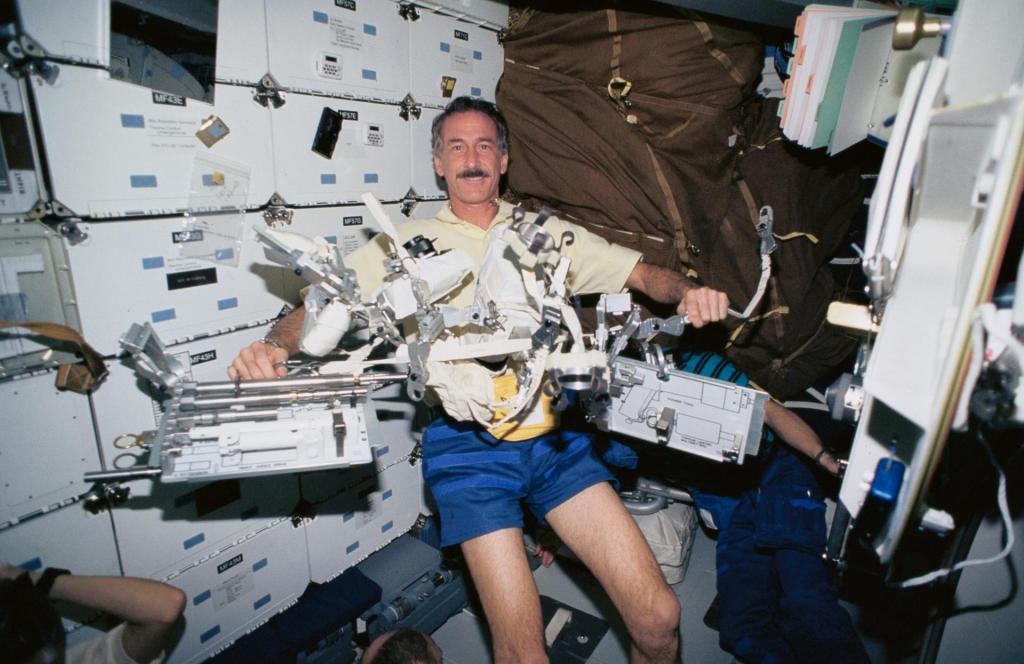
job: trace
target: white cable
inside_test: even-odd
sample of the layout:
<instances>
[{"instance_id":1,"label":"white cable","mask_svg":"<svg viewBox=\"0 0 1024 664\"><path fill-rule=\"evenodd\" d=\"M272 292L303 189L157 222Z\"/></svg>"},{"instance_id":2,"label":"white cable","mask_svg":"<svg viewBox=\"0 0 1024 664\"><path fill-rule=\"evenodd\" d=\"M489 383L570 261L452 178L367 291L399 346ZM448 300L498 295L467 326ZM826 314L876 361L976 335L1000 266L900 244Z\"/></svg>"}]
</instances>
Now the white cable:
<instances>
[{"instance_id":1,"label":"white cable","mask_svg":"<svg viewBox=\"0 0 1024 664\"><path fill-rule=\"evenodd\" d=\"M822 404L826 404L826 396L816 389L811 386L804 391Z\"/></svg>"},{"instance_id":2,"label":"white cable","mask_svg":"<svg viewBox=\"0 0 1024 664\"><path fill-rule=\"evenodd\" d=\"M814 410L828 412L830 412L830 408L826 405L821 403L809 401L787 401L782 404L787 408L793 409Z\"/></svg>"},{"instance_id":3,"label":"white cable","mask_svg":"<svg viewBox=\"0 0 1024 664\"><path fill-rule=\"evenodd\" d=\"M728 313L733 316L745 320L750 316L752 312L759 304L765 292L768 280L771 273L771 261L769 253L761 256L761 273L757 290L749 302L745 310L741 313L731 308L728 308Z\"/></svg>"},{"instance_id":4,"label":"white cable","mask_svg":"<svg viewBox=\"0 0 1024 664\"><path fill-rule=\"evenodd\" d=\"M830 261L830 265L858 265L862 262L862 258L856 257L854 258L835 258Z\"/></svg>"},{"instance_id":5,"label":"white cable","mask_svg":"<svg viewBox=\"0 0 1024 664\"><path fill-rule=\"evenodd\" d=\"M1006 535L1006 544L1000 552L988 558L964 560L950 568L939 569L927 574L909 579L900 583L898 587L904 588L913 587L929 583L934 580L967 567L994 563L1006 557L1010 553L1015 542L1013 526L1007 500L1006 477L987 443L982 441L990 462L997 471L999 478L997 494L997 502L1003 522Z\"/></svg>"}]
</instances>

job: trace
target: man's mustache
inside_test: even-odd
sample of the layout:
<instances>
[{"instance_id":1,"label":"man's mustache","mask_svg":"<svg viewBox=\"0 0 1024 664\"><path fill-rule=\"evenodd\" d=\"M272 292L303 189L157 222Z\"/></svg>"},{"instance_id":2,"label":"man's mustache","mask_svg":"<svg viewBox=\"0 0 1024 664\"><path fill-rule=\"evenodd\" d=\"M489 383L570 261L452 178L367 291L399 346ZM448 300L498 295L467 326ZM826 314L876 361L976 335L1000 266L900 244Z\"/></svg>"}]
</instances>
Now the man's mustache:
<instances>
[{"instance_id":1,"label":"man's mustache","mask_svg":"<svg viewBox=\"0 0 1024 664\"><path fill-rule=\"evenodd\" d=\"M487 177L488 177L489 173L483 169L477 168L472 168L461 171L457 175L458 178Z\"/></svg>"}]
</instances>

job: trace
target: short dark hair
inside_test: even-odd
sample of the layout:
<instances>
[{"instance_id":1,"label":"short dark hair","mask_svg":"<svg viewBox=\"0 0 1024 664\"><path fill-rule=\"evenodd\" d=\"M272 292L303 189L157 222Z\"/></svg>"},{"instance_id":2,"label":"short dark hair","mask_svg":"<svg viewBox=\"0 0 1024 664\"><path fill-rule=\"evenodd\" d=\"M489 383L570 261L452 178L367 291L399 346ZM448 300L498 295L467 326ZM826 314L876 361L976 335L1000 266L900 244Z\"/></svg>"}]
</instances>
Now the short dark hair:
<instances>
[{"instance_id":1,"label":"short dark hair","mask_svg":"<svg viewBox=\"0 0 1024 664\"><path fill-rule=\"evenodd\" d=\"M452 115L470 111L475 111L485 114L495 123L497 131L500 151L504 153L508 152L508 126L498 107L493 103L482 99L465 96L461 96L454 99L448 104L442 113L435 117L432 123L432 151L435 156L439 155L443 147L441 132L444 121Z\"/></svg>"},{"instance_id":2,"label":"short dark hair","mask_svg":"<svg viewBox=\"0 0 1024 664\"><path fill-rule=\"evenodd\" d=\"M393 631L372 659L372 664L441 664L433 659L430 650L430 642L425 634L416 630L404 628Z\"/></svg>"},{"instance_id":3,"label":"short dark hair","mask_svg":"<svg viewBox=\"0 0 1024 664\"><path fill-rule=\"evenodd\" d=\"M46 596L35 587L26 572L13 579L0 579L0 641L3 645L6 660L18 664L32 661L40 653L48 654L44 661L64 661L65 636L60 617Z\"/></svg>"}]
</instances>

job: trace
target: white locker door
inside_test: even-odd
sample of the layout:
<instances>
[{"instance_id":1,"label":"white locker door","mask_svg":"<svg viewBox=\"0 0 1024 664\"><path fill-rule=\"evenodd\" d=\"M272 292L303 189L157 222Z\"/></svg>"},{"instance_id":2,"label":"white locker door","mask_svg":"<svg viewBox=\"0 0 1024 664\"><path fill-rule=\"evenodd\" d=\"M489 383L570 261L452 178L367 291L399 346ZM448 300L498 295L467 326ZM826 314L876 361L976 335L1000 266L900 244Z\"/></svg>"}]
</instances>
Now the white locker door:
<instances>
[{"instance_id":1,"label":"white locker door","mask_svg":"<svg viewBox=\"0 0 1024 664\"><path fill-rule=\"evenodd\" d=\"M399 116L399 106L296 94L289 94L285 104L272 112L274 154L273 163L276 174L277 192L287 204L295 206L358 203L363 192L373 193L380 201L399 201L409 188L411 176L408 156L409 124ZM341 124L335 145L329 157L312 150L325 109L338 114Z\"/></svg>"},{"instance_id":2,"label":"white locker door","mask_svg":"<svg viewBox=\"0 0 1024 664\"><path fill-rule=\"evenodd\" d=\"M167 658L168 664L189 664L202 661L227 646L247 632L289 606L303 593L309 582L305 540L302 532L286 519L251 537L224 548L202 563L180 574L168 578L167 582L182 589L187 595L184 633Z\"/></svg>"},{"instance_id":3,"label":"white locker door","mask_svg":"<svg viewBox=\"0 0 1024 664\"><path fill-rule=\"evenodd\" d=\"M87 397L70 391L59 391L54 386L55 373L43 374L0 383L0 401L3 405L3 444L0 448L0 525L40 510L53 509L89 490L89 485L83 481L83 473L100 468L100 460Z\"/></svg>"},{"instance_id":4,"label":"white locker door","mask_svg":"<svg viewBox=\"0 0 1024 664\"><path fill-rule=\"evenodd\" d=\"M315 94L361 98L399 103L409 91L408 54L408 25L398 12L398 6L387 2L357 0L267 0L268 33L270 73L280 85L289 90Z\"/></svg>"},{"instance_id":5,"label":"white locker door","mask_svg":"<svg viewBox=\"0 0 1024 664\"><path fill-rule=\"evenodd\" d=\"M271 163L269 112L253 100L254 89L218 84L213 105L110 79L107 72L64 65L52 85L38 77L31 78L53 190L52 196L78 216L94 217L156 215L195 211L235 210L263 206L273 192L273 173ZM207 148L196 133L210 116L218 116L230 132Z\"/></svg>"},{"instance_id":6,"label":"white locker door","mask_svg":"<svg viewBox=\"0 0 1024 664\"><path fill-rule=\"evenodd\" d=\"M304 497L317 504L317 516L305 528L308 545L311 580L318 583L326 582L365 558L411 528L420 514L423 503L423 482L419 467L404 461L390 466L377 475L370 476L334 496L334 487L345 481L345 476L322 473L304 483ZM333 497L317 500L312 496L317 495Z\"/></svg>"},{"instance_id":7,"label":"white locker door","mask_svg":"<svg viewBox=\"0 0 1024 664\"><path fill-rule=\"evenodd\" d=\"M497 82L503 70L504 57L503 48L498 42L496 32L440 14L421 10L419 19L410 23L410 55L411 89L413 97L421 104L442 107L455 97L462 96L479 97L493 101ZM452 90L447 93L449 84Z\"/></svg>"},{"instance_id":8,"label":"white locker door","mask_svg":"<svg viewBox=\"0 0 1024 664\"><path fill-rule=\"evenodd\" d=\"M104 354L119 353L118 339L134 323L150 322L164 343L273 319L286 304L296 304L298 289L285 287L286 270L267 260L252 228L266 225L260 213L179 217L162 217L142 220L93 222L79 225L89 238L83 243L68 246L84 334L91 345ZM196 219L206 223L208 230L195 230Z\"/></svg>"}]
</instances>

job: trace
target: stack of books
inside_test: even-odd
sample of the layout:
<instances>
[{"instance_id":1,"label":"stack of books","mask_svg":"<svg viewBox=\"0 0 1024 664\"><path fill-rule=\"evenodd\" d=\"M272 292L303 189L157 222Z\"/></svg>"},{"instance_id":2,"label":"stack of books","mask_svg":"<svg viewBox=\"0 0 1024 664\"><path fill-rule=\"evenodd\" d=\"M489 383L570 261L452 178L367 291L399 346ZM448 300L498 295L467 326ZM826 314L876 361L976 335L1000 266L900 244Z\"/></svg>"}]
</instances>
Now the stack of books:
<instances>
[{"instance_id":1,"label":"stack of books","mask_svg":"<svg viewBox=\"0 0 1024 664\"><path fill-rule=\"evenodd\" d=\"M829 154L835 154L869 137L883 143L888 139L891 122L909 72L914 64L935 54L940 46L939 39L922 39L911 51L892 50L892 38L897 11L885 9L855 9L823 5L809 5L797 20L789 76L784 87L784 101L780 108L780 124L786 137L807 148L827 148Z\"/></svg>"}]
</instances>

